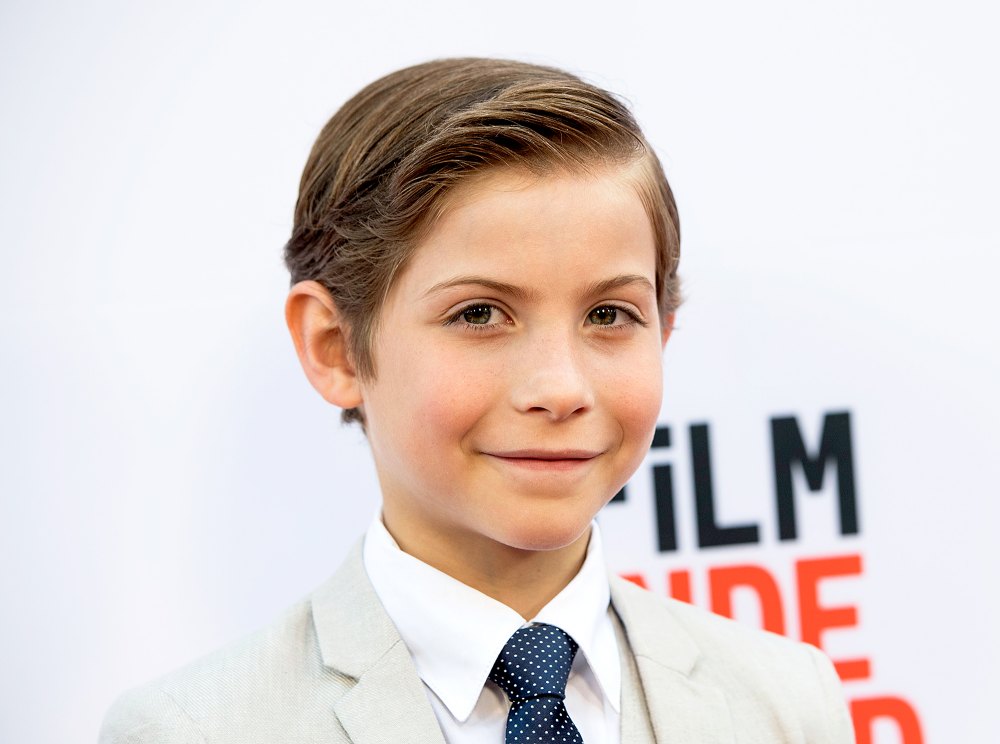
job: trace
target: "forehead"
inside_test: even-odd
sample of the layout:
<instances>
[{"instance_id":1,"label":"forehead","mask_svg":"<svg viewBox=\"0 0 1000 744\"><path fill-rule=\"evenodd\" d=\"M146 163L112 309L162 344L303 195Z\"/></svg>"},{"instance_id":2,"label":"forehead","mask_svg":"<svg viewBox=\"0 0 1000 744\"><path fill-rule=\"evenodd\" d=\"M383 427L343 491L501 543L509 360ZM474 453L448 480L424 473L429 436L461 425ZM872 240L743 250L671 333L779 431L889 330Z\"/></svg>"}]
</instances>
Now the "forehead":
<instances>
[{"instance_id":1,"label":"forehead","mask_svg":"<svg viewBox=\"0 0 1000 744\"><path fill-rule=\"evenodd\" d=\"M524 167L491 167L474 174L451 189L442 198L436 223L449 214L498 198L512 203L521 199L521 206L534 202L540 205L544 204L546 196L575 192L579 196L585 196L603 203L616 202L636 194L635 184L643 170L635 164L616 165L602 164L589 167L574 168L557 166L541 171L534 171Z\"/></svg>"},{"instance_id":2,"label":"forehead","mask_svg":"<svg viewBox=\"0 0 1000 744\"><path fill-rule=\"evenodd\" d=\"M655 240L652 226L636 188L637 168L616 166L584 171L559 171L541 175L518 169L494 169L456 187L447 197L440 214L421 238L402 275L396 279L408 289L440 281L440 275L484 271L503 276L505 282L520 277L523 281L542 283L587 273L639 273L655 281Z\"/></svg>"}]
</instances>

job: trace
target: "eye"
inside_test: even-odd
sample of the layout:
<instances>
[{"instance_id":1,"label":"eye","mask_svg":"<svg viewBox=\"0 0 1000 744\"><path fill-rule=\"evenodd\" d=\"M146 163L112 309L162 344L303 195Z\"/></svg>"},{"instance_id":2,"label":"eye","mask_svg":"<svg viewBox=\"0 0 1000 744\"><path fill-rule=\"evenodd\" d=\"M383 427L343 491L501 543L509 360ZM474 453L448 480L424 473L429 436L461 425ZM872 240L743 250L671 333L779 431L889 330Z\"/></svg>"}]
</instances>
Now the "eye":
<instances>
[{"instance_id":1,"label":"eye","mask_svg":"<svg viewBox=\"0 0 1000 744\"><path fill-rule=\"evenodd\" d=\"M589 314L588 319L593 325L614 325L618 314L618 308L610 306L604 306L593 309Z\"/></svg>"},{"instance_id":2,"label":"eye","mask_svg":"<svg viewBox=\"0 0 1000 744\"><path fill-rule=\"evenodd\" d=\"M471 325L487 325L493 316L495 308L490 305L483 304L469 307L460 312L459 315L465 322Z\"/></svg>"},{"instance_id":3,"label":"eye","mask_svg":"<svg viewBox=\"0 0 1000 744\"><path fill-rule=\"evenodd\" d=\"M609 327L620 327L638 324L645 325L636 314L624 308L613 305L603 305L592 309L589 313L587 319L591 325Z\"/></svg>"},{"instance_id":4,"label":"eye","mask_svg":"<svg viewBox=\"0 0 1000 744\"><path fill-rule=\"evenodd\" d=\"M464 307L449 318L446 325L455 325L467 330L480 331L496 330L501 326L511 323L509 316L496 305L485 302L476 302Z\"/></svg>"}]
</instances>

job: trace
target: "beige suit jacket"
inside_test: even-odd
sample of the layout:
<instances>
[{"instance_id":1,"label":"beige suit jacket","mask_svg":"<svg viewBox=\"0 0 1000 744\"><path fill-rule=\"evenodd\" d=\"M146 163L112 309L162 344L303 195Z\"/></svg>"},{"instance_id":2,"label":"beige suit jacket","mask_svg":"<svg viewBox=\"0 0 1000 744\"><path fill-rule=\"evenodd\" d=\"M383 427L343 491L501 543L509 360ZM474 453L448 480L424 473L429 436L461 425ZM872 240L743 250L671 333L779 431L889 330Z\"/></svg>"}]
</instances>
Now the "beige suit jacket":
<instances>
[{"instance_id":1,"label":"beige suit jacket","mask_svg":"<svg viewBox=\"0 0 1000 744\"><path fill-rule=\"evenodd\" d=\"M359 545L330 580L268 627L244 641L122 696L107 714L99 738L101 744L354 744L445 743L425 691L406 648L365 575ZM623 654L622 744L852 744L853 732L837 679L828 659L811 647L742 626L680 602L665 599L613 577L612 596Z\"/></svg>"}]
</instances>

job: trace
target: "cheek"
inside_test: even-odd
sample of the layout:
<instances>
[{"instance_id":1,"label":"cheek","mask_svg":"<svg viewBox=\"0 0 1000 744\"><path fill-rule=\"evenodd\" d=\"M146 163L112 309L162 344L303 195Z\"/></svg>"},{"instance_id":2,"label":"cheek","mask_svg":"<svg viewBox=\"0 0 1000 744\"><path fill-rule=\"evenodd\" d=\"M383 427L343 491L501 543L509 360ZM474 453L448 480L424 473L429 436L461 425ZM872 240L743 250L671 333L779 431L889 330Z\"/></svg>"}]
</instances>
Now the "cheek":
<instances>
[{"instance_id":1,"label":"cheek","mask_svg":"<svg viewBox=\"0 0 1000 744\"><path fill-rule=\"evenodd\" d=\"M404 399L396 423L408 432L406 445L409 450L419 452L433 446L458 444L487 412L494 396L496 376L472 363L461 354L437 350L432 354L426 348L417 350L394 369L396 383L392 387L400 391Z\"/></svg>"},{"instance_id":2,"label":"cheek","mask_svg":"<svg viewBox=\"0 0 1000 744\"><path fill-rule=\"evenodd\" d=\"M638 438L644 442L656 425L662 401L663 375L661 359L658 348L655 353L636 360L633 364L621 365L618 369L617 379L610 402L614 409L615 415L623 429L626 439Z\"/></svg>"}]
</instances>

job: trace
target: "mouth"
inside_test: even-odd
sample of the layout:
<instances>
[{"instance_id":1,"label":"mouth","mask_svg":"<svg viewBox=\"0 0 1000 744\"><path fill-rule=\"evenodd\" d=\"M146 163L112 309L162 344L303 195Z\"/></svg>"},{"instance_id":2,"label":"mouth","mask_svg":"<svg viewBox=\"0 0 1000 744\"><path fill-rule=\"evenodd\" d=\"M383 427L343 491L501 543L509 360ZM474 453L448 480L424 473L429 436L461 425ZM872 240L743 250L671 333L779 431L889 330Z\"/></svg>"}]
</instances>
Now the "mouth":
<instances>
[{"instance_id":1,"label":"mouth","mask_svg":"<svg viewBox=\"0 0 1000 744\"><path fill-rule=\"evenodd\" d=\"M555 471L575 470L584 467L602 453L598 451L575 449L550 450L540 449L520 449L522 450L488 451L482 453L500 462L519 468Z\"/></svg>"}]
</instances>

